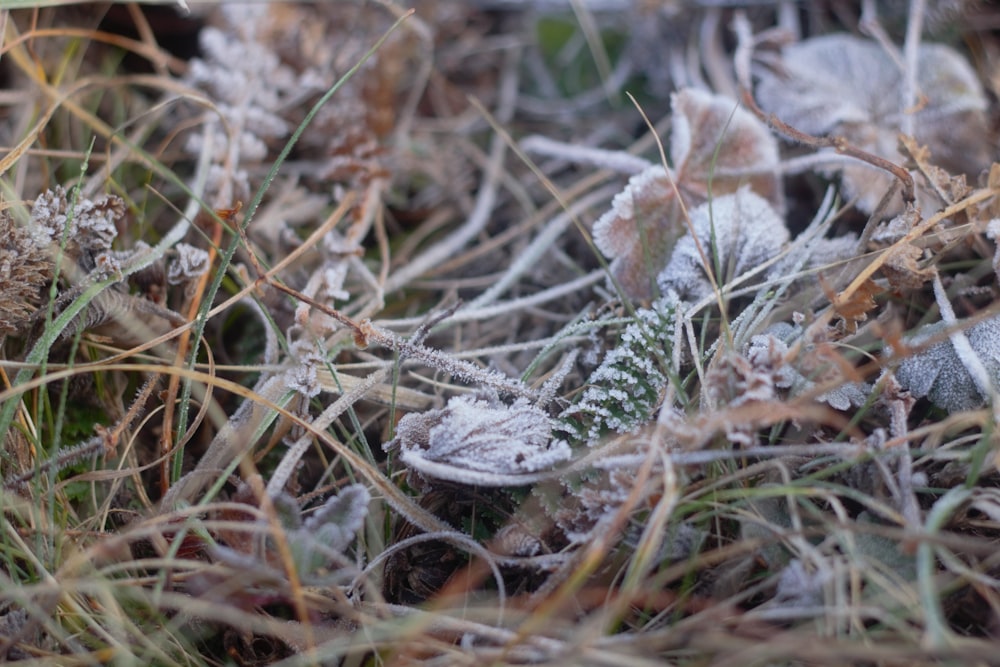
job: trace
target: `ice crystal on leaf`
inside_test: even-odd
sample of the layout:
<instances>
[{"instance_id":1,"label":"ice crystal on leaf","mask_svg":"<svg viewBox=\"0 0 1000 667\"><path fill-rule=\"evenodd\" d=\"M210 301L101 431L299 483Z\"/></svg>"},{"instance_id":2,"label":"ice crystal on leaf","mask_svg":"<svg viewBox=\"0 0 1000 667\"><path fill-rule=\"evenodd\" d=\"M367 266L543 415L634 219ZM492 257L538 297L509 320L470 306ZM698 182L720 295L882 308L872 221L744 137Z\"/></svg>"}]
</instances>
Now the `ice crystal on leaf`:
<instances>
[{"instance_id":1,"label":"ice crystal on leaf","mask_svg":"<svg viewBox=\"0 0 1000 667\"><path fill-rule=\"evenodd\" d=\"M669 153L673 167L670 173L662 166L653 166L632 177L624 190L613 198L611 209L594 224L594 240L599 249L612 260L612 273L628 295L639 300L653 295L653 280L665 263L674 240L683 232L682 209L677 199L678 192L688 208L708 200L709 194L731 193L745 183L776 204L780 204L780 185L775 171L778 161L777 143L766 126L727 97L693 89L685 89L672 96L672 132Z\"/></svg>"},{"instance_id":2,"label":"ice crystal on leaf","mask_svg":"<svg viewBox=\"0 0 1000 667\"><path fill-rule=\"evenodd\" d=\"M945 339L911 355L901 362L895 374L900 384L916 398L926 397L935 405L951 413L980 407L988 400L969 372L950 339ZM965 334L973 351L986 369L995 390L1000 383L1000 316L994 316L967 328ZM911 345L917 345L942 336L946 328L942 322L927 327L908 341Z\"/></svg>"},{"instance_id":3,"label":"ice crystal on leaf","mask_svg":"<svg viewBox=\"0 0 1000 667\"><path fill-rule=\"evenodd\" d=\"M181 284L199 277L208 271L209 265L209 254L204 250L186 243L178 243L175 247L178 256L168 265L167 280L169 284L176 285Z\"/></svg>"},{"instance_id":4,"label":"ice crystal on leaf","mask_svg":"<svg viewBox=\"0 0 1000 667\"><path fill-rule=\"evenodd\" d=\"M670 359L678 305L676 294L669 293L650 308L637 310L635 320L626 327L618 342L588 379L587 387L578 403L565 410L560 417L560 428L589 444L595 444L601 436L609 432L623 433L636 431L652 419L669 378L663 367L663 360Z\"/></svg>"},{"instance_id":5,"label":"ice crystal on leaf","mask_svg":"<svg viewBox=\"0 0 1000 667\"><path fill-rule=\"evenodd\" d=\"M516 484L518 476L550 469L555 465L570 458L571 452L566 441L552 439L552 421L542 409L520 397L511 406L500 401L495 394L454 396L443 409L405 415L399 424L396 437L384 446L385 450L398 449L402 463L425 478L432 478L483 486Z\"/></svg>"},{"instance_id":6,"label":"ice crystal on leaf","mask_svg":"<svg viewBox=\"0 0 1000 667\"><path fill-rule=\"evenodd\" d=\"M789 233L783 221L766 200L744 186L734 193L717 197L690 212L692 231L678 241L667 265L658 277L659 286L664 293L674 289L682 299L696 301L712 293L712 284L707 275L702 250L713 265L709 268L713 273L720 268L723 274L715 277L720 286L732 278L739 276L776 256L789 239Z\"/></svg>"},{"instance_id":7,"label":"ice crystal on leaf","mask_svg":"<svg viewBox=\"0 0 1000 667\"><path fill-rule=\"evenodd\" d=\"M945 45L921 44L916 68L919 93L926 102L916 111L902 109L904 78L899 66L879 43L843 34L817 37L786 47L777 66L760 70L756 96L762 108L777 115L784 122L811 135L840 134L857 147L896 162L902 161L897 146L902 116L913 112L915 138L919 144L926 144L937 161L948 170L975 174L989 161L983 137L988 135L984 111L988 103L974 71L960 54ZM862 163L842 169L843 186L847 196L858 197L858 208L871 213L891 184L891 176Z\"/></svg>"}]
</instances>

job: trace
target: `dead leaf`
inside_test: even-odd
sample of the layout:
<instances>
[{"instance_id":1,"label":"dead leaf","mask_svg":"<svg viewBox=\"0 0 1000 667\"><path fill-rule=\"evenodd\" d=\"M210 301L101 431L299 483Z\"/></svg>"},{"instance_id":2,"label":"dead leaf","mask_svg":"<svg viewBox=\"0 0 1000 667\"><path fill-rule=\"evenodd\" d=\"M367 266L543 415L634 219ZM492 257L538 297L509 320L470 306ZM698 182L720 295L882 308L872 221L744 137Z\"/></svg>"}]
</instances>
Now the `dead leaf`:
<instances>
[{"instance_id":1,"label":"dead leaf","mask_svg":"<svg viewBox=\"0 0 1000 667\"><path fill-rule=\"evenodd\" d=\"M932 267L921 268L917 263L923 254L920 248L911 243L895 244L888 250L886 260L881 269L893 290L916 289L921 287L933 278L936 270Z\"/></svg>"}]
</instances>

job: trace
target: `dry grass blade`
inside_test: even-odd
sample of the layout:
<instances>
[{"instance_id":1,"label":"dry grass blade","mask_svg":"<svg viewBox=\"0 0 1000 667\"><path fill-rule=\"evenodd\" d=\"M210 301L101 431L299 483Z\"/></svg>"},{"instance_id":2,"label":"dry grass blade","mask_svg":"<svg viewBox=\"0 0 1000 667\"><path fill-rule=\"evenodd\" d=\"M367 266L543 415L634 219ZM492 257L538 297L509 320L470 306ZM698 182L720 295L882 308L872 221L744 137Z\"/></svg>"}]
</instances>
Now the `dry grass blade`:
<instances>
[{"instance_id":1,"label":"dry grass blade","mask_svg":"<svg viewBox=\"0 0 1000 667\"><path fill-rule=\"evenodd\" d=\"M416 15L391 1L218 3L117 6L13 0L0 7L0 146L0 439L0 660L50 664L802 665L991 664L1000 620L1000 457L997 453L1000 165L991 165L998 108L988 64L1000 41L985 28L998 12L983 3L781 3L729 10L711 3L543 2L421 3Z\"/></svg>"}]
</instances>

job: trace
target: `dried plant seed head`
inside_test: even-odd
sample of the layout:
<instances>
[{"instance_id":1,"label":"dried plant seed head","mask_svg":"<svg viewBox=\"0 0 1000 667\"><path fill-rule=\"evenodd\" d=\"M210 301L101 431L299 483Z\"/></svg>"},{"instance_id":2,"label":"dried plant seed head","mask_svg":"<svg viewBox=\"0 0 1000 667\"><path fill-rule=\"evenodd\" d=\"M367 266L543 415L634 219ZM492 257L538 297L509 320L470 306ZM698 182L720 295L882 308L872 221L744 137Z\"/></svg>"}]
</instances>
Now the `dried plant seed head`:
<instances>
[{"instance_id":1,"label":"dried plant seed head","mask_svg":"<svg viewBox=\"0 0 1000 667\"><path fill-rule=\"evenodd\" d=\"M39 244L39 238L28 229L18 226L6 212L0 212L0 333L20 335L27 328L42 299L41 288L51 280L54 266L47 244Z\"/></svg>"},{"instance_id":2,"label":"dried plant seed head","mask_svg":"<svg viewBox=\"0 0 1000 667\"><path fill-rule=\"evenodd\" d=\"M74 208L70 210L71 197L61 185L38 196L33 204L30 216L32 225L46 234L49 240L57 245L61 243L65 234L67 251L74 256L82 250L97 253L110 250L118 232L117 223L125 214L125 203L119 196L105 195L93 200L82 198L76 200Z\"/></svg>"}]
</instances>

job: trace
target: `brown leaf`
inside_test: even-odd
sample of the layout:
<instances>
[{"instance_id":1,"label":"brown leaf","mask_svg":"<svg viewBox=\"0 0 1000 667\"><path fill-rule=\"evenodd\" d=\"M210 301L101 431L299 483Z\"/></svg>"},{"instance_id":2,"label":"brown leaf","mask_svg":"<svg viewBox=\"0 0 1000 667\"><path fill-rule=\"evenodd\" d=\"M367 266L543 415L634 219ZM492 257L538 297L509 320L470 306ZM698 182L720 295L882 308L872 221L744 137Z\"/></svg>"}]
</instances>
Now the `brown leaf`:
<instances>
[{"instance_id":1,"label":"brown leaf","mask_svg":"<svg viewBox=\"0 0 1000 667\"><path fill-rule=\"evenodd\" d=\"M921 249L911 243L904 244L896 244L887 251L886 260L881 269L888 280L893 290L916 289L921 287L934 277L934 268L919 268L918 261L922 255Z\"/></svg>"},{"instance_id":2,"label":"brown leaf","mask_svg":"<svg viewBox=\"0 0 1000 667\"><path fill-rule=\"evenodd\" d=\"M846 332L851 333L857 332L857 324L868 319L868 313L878 307L874 297L884 291L871 279L866 279L854 293L844 297L842 292L831 300L835 312L844 321Z\"/></svg>"}]
</instances>

